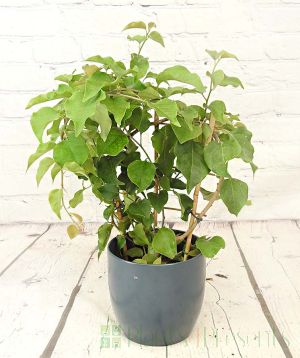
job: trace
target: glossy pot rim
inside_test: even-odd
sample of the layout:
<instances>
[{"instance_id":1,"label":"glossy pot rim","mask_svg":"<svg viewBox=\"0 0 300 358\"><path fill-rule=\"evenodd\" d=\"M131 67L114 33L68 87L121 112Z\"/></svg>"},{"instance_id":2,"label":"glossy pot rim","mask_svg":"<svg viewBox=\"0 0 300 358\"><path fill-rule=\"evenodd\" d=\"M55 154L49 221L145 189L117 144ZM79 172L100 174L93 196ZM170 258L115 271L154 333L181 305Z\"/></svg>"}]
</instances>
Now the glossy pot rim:
<instances>
[{"instance_id":1,"label":"glossy pot rim","mask_svg":"<svg viewBox=\"0 0 300 358\"><path fill-rule=\"evenodd\" d=\"M138 267L152 267L150 268L156 267L157 269L165 267L173 267L182 264L186 265L191 263L202 258L202 259L206 259L205 258L201 253L198 255L191 258L186 261L182 261L178 262L165 264L161 265L146 264L142 264L124 260L125 259L121 258L115 254L112 250L111 246L116 242L117 238L118 237L115 237L109 242L108 247L108 254L112 256L116 260L128 265L138 265ZM193 235L194 239L195 238L197 236Z\"/></svg>"}]
</instances>

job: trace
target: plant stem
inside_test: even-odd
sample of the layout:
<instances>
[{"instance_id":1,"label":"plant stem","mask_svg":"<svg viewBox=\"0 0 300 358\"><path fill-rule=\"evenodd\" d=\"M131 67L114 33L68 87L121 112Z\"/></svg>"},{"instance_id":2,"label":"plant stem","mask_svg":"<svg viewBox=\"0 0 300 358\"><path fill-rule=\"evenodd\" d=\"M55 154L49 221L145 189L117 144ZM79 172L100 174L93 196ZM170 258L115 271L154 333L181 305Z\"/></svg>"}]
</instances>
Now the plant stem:
<instances>
[{"instance_id":1,"label":"plant stem","mask_svg":"<svg viewBox=\"0 0 300 358\"><path fill-rule=\"evenodd\" d=\"M139 146L146 156L148 160L152 163L152 161L150 157L142 145L142 144L137 141L131 134L128 130L124 129L125 130L127 134L136 145Z\"/></svg>"},{"instance_id":2,"label":"plant stem","mask_svg":"<svg viewBox=\"0 0 300 358\"><path fill-rule=\"evenodd\" d=\"M154 132L158 131L159 127L159 122L158 124L159 118L156 112L154 112ZM155 176L155 180L154 191L156 194L159 194L159 181L157 176ZM153 217L154 215L154 228L156 228L158 223L158 215L157 210L154 210ZM156 150L154 148L154 160L156 161L158 157L158 154Z\"/></svg>"},{"instance_id":3,"label":"plant stem","mask_svg":"<svg viewBox=\"0 0 300 358\"><path fill-rule=\"evenodd\" d=\"M203 219L204 216L206 216L207 211L210 209L213 204L218 198L224 179L224 177L220 177L216 190L213 194L208 202L204 208L200 213L195 215L198 219ZM197 225L197 220L188 230L188 231L181 235L176 237L177 243L179 243L185 239L189 234L193 232L193 231Z\"/></svg>"},{"instance_id":4,"label":"plant stem","mask_svg":"<svg viewBox=\"0 0 300 358\"><path fill-rule=\"evenodd\" d=\"M198 199L201 186L200 182L199 184L197 184L194 190L193 201L192 213L190 217L189 227L190 233L188 234L186 243L184 257L183 261L186 261L190 250L192 238L193 230L190 229L198 224L195 218L193 217L195 216L197 211Z\"/></svg>"},{"instance_id":5,"label":"plant stem","mask_svg":"<svg viewBox=\"0 0 300 358\"><path fill-rule=\"evenodd\" d=\"M191 213L188 232L185 249L185 252L183 261L186 261L190 250L192 240L193 232L197 225L197 221L195 218L197 210L198 200L199 194L201 187L201 183L197 184L194 190L193 203L192 211ZM211 114L210 119L209 126L211 130L211 132L209 136L206 141L205 145L206 145L212 140L215 124L215 119ZM208 102L208 99L210 94L212 90L212 80L211 82L210 91L206 102ZM204 215L202 215L201 217L201 212L199 217L201 220ZM213 200L211 204L212 206L212 203L216 200ZM210 205L208 208L209 209Z\"/></svg>"},{"instance_id":6,"label":"plant stem","mask_svg":"<svg viewBox=\"0 0 300 358\"><path fill-rule=\"evenodd\" d=\"M116 206L118 220L119 222L122 221L123 217L121 209L121 200L118 198L119 199L115 200L115 208ZM127 250L127 248L126 239L125 242L123 249L123 254L125 259L127 260L128 258L126 254Z\"/></svg>"}]
</instances>

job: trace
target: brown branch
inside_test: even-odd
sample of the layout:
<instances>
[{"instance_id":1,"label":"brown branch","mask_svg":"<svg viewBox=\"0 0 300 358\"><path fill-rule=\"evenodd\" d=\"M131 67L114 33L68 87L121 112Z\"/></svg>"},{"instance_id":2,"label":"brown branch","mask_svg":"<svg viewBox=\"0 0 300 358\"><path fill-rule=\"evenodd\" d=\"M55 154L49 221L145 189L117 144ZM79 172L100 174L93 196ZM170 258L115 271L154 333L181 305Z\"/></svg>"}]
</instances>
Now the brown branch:
<instances>
[{"instance_id":1,"label":"brown branch","mask_svg":"<svg viewBox=\"0 0 300 358\"><path fill-rule=\"evenodd\" d=\"M223 183L224 179L224 177L220 177L216 190L212 195L210 199L202 211L198 214L198 213L195 215L197 219L198 219L202 220L204 216L206 216L207 211L210 209L213 204L218 198L220 193L221 187ZM197 220L195 220L194 224L190 227L189 227L188 231L181 235L176 237L177 243L179 243L184 240L187 236L191 234L196 227L197 225Z\"/></svg>"},{"instance_id":2,"label":"brown branch","mask_svg":"<svg viewBox=\"0 0 300 358\"><path fill-rule=\"evenodd\" d=\"M197 221L195 217L196 215L198 202L199 192L201 188L201 183L197 184L194 190L193 203L192 211L191 213L188 231L185 234L187 238L185 248L184 258L183 261L186 261L190 250L192 239L193 232L197 225ZM216 121L213 115L211 114L210 118L209 125L211 132L206 141L205 145L206 145L211 142L213 135ZM202 219L202 215L198 218ZM207 99L206 103L207 101L208 103L208 97Z\"/></svg>"}]
</instances>

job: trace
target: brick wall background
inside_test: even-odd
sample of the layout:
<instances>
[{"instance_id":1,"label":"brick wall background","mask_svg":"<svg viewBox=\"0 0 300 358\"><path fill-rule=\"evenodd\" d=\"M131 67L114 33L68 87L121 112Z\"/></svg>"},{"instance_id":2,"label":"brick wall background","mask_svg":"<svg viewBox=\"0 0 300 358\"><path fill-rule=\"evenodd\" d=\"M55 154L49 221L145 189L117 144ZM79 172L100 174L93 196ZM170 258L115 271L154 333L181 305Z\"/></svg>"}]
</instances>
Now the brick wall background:
<instances>
[{"instance_id":1,"label":"brick wall background","mask_svg":"<svg viewBox=\"0 0 300 358\"><path fill-rule=\"evenodd\" d=\"M234 53L240 58L240 62L225 60L223 66L226 73L240 77L245 86L245 91L228 88L217 92L217 96L226 100L228 108L242 117L253 132L256 149L255 161L260 168L253 182L251 171L245 165L235 165L235 171L241 179L248 182L253 205L244 209L238 219L300 218L300 42L300 0L145 0L0 0L0 222L17 221L49 222L57 220L48 205L47 195L51 182L45 179L37 190L34 169L25 174L27 158L35 149L36 141L31 131L29 122L30 112L23 110L29 98L54 87L54 76L81 67L81 61L88 56L97 54L108 55L124 60L128 59L129 47L125 34L120 31L128 22L138 20L155 21L165 39L166 49L154 43L146 48L144 54L152 59L152 67L155 71L179 62L203 76L211 66L204 49L227 50ZM101 220L101 208L90 195L78 211L88 220ZM210 218L224 220L236 219L226 212L222 204L218 203L211 212ZM79 184L71 180L70 189L76 189ZM176 217L173 212L168 217Z\"/></svg>"}]
</instances>

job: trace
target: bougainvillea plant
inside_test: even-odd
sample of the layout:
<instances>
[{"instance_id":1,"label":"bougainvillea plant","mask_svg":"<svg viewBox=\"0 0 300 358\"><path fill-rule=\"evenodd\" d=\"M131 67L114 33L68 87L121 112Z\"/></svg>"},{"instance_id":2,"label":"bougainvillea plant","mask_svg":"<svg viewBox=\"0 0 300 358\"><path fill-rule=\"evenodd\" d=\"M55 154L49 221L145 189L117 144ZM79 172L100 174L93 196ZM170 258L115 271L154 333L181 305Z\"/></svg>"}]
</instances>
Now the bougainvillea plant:
<instances>
[{"instance_id":1,"label":"bougainvillea plant","mask_svg":"<svg viewBox=\"0 0 300 358\"><path fill-rule=\"evenodd\" d=\"M208 237L204 235L194 240L193 231L216 200L222 200L229 212L237 215L248 200L248 186L242 181L232 177L228 169L228 161L239 158L250 165L254 173L252 134L240 120L238 115L230 113L224 102L218 99L211 101L212 93L218 86L244 87L237 77L227 76L218 66L223 59L237 59L235 55L225 51L207 51L213 62L211 71L206 73L210 84L205 88L199 76L181 65L172 66L158 73L150 71L148 59L141 54L146 42L155 41L164 47L164 42L154 23L132 22L123 29L142 32L133 36L128 36L128 40L137 43L138 50L132 54L128 64L98 55L88 58L82 73L62 74L55 79L61 82L56 89L31 99L27 108L45 102L57 100L52 107L42 107L31 115L31 127L39 142L36 152L29 157L28 166L47 153L40 161L36 176L38 184L49 169L53 180L60 175L60 186L49 193L49 203L59 219L63 208L73 222L67 229L69 237L74 239L83 229L82 217L72 210L84 200L85 191L89 190L106 206L102 216L107 221L98 228L99 256L105 248L114 226L118 231L117 239L121 258L143 264L161 264L186 260L201 253L211 258L226 244L220 236ZM165 218L167 210L180 210L182 221L188 221L186 232L175 232L167 226ZM66 172L74 174L82 185L66 203L64 184L64 176ZM188 105L183 100L185 94L197 94L197 104ZM216 186L215 192L203 187L207 177L214 178ZM178 208L167 207L167 203L171 194L178 202ZM201 195L204 208L198 212L198 199Z\"/></svg>"}]
</instances>

